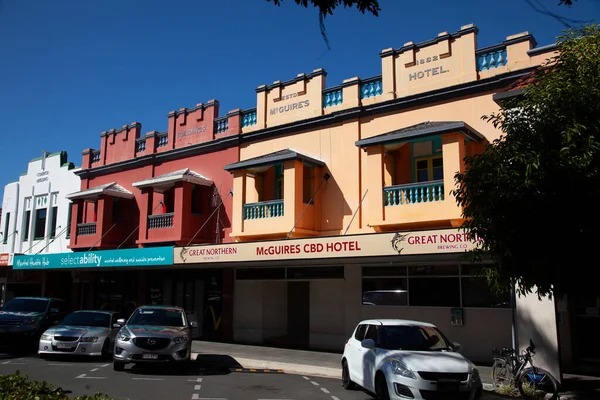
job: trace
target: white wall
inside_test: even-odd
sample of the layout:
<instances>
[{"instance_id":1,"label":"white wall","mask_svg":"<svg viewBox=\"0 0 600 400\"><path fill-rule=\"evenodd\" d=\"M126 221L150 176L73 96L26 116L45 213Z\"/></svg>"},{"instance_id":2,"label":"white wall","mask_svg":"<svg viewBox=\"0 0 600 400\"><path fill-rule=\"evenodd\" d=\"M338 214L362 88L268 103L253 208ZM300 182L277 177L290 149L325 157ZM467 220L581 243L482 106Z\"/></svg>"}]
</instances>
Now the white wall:
<instances>
[{"instance_id":1,"label":"white wall","mask_svg":"<svg viewBox=\"0 0 600 400\"><path fill-rule=\"evenodd\" d=\"M6 186L3 199L3 213L10 212L10 227L8 233L4 232L4 226L0 227L4 235L11 235L15 230L19 232L9 237L6 245L0 239L0 253L13 253L34 254L39 252L46 253L57 253L70 251L67 247L69 243L66 232L69 207L69 202L65 197L66 195L80 190L80 178L74 173L77 169L69 168L69 164L66 160L66 156L62 156L60 152L46 156L45 161L41 159L35 159L28 163L27 172L20 177L18 182L12 183ZM47 208L45 238L36 241L34 229L35 225L36 209ZM57 207L56 236L53 240L50 236L52 216L52 208ZM25 227L25 216L28 208L31 212L29 226ZM29 238L24 242L26 228L29 230Z\"/></svg>"},{"instance_id":2,"label":"white wall","mask_svg":"<svg viewBox=\"0 0 600 400\"><path fill-rule=\"evenodd\" d=\"M535 365L547 370L557 379L561 381L558 346L558 340L555 305L554 300L546 297L539 299L535 293L525 296L516 296L516 306L517 316L516 320L517 328L517 340L519 349L525 349L529 344L530 338L536 346L536 354L533 360Z\"/></svg>"}]
</instances>

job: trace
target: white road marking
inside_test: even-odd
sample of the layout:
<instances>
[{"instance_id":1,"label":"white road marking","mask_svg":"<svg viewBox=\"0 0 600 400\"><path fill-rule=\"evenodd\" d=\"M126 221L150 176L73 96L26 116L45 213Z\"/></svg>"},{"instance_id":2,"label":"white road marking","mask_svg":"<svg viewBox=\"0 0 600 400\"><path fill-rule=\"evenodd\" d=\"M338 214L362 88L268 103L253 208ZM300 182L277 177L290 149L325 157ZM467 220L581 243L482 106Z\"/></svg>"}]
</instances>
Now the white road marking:
<instances>
[{"instance_id":1,"label":"white road marking","mask_svg":"<svg viewBox=\"0 0 600 400\"><path fill-rule=\"evenodd\" d=\"M319 383L318 383L314 381L310 381L313 385L318 386L319 386Z\"/></svg>"},{"instance_id":2,"label":"white road marking","mask_svg":"<svg viewBox=\"0 0 600 400\"><path fill-rule=\"evenodd\" d=\"M99 370L99 368L93 368L95 369L91 369L90 372L95 372Z\"/></svg>"},{"instance_id":3,"label":"white road marking","mask_svg":"<svg viewBox=\"0 0 600 400\"><path fill-rule=\"evenodd\" d=\"M203 380L203 378L199 378L195 379L189 379L188 382L202 382Z\"/></svg>"},{"instance_id":4,"label":"white road marking","mask_svg":"<svg viewBox=\"0 0 600 400\"><path fill-rule=\"evenodd\" d=\"M106 379L106 377L94 377L86 376L86 374L82 374L78 376L77 375L76 379Z\"/></svg>"},{"instance_id":5,"label":"white road marking","mask_svg":"<svg viewBox=\"0 0 600 400\"><path fill-rule=\"evenodd\" d=\"M13 360L9 360L1 363L4 365L10 364L13 365L24 365L27 363L18 363L11 361Z\"/></svg>"},{"instance_id":6,"label":"white road marking","mask_svg":"<svg viewBox=\"0 0 600 400\"><path fill-rule=\"evenodd\" d=\"M306 380L310 380L310 378L305 376L302 376L302 378L304 378Z\"/></svg>"},{"instance_id":7,"label":"white road marking","mask_svg":"<svg viewBox=\"0 0 600 400\"><path fill-rule=\"evenodd\" d=\"M197 391L201 390L201 385L199 384L197 385L195 385L194 390Z\"/></svg>"},{"instance_id":8,"label":"white road marking","mask_svg":"<svg viewBox=\"0 0 600 400\"><path fill-rule=\"evenodd\" d=\"M321 390L325 393L329 394L331 392L329 391L325 388L321 388Z\"/></svg>"},{"instance_id":9,"label":"white road marking","mask_svg":"<svg viewBox=\"0 0 600 400\"><path fill-rule=\"evenodd\" d=\"M165 380L162 378L133 378L131 379L136 380L153 381L160 381Z\"/></svg>"},{"instance_id":10,"label":"white road marking","mask_svg":"<svg viewBox=\"0 0 600 400\"><path fill-rule=\"evenodd\" d=\"M12 360L9 360L1 363L4 365L8 364L12 362Z\"/></svg>"},{"instance_id":11,"label":"white road marking","mask_svg":"<svg viewBox=\"0 0 600 400\"><path fill-rule=\"evenodd\" d=\"M332 398L332 400L341 400L339 398L335 396L331 396Z\"/></svg>"},{"instance_id":12,"label":"white road marking","mask_svg":"<svg viewBox=\"0 0 600 400\"><path fill-rule=\"evenodd\" d=\"M75 364L67 363L49 363L46 365L51 366L72 366Z\"/></svg>"},{"instance_id":13,"label":"white road marking","mask_svg":"<svg viewBox=\"0 0 600 400\"><path fill-rule=\"evenodd\" d=\"M97 367L101 367L100 368L106 367L112 364L96 364L93 366Z\"/></svg>"},{"instance_id":14,"label":"white road marking","mask_svg":"<svg viewBox=\"0 0 600 400\"><path fill-rule=\"evenodd\" d=\"M228 400L225 398L203 398L199 397L199 394L196 394L196 393L192 395L191 399L194 400Z\"/></svg>"}]
</instances>

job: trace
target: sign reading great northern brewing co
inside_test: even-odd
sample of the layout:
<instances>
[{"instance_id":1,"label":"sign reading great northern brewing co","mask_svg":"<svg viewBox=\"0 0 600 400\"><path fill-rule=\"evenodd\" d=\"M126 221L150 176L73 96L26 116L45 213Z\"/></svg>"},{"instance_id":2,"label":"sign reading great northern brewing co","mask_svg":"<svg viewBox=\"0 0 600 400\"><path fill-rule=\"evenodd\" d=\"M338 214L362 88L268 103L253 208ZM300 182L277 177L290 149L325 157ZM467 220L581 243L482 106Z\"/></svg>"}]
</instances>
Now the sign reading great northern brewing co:
<instances>
[{"instance_id":1,"label":"sign reading great northern brewing co","mask_svg":"<svg viewBox=\"0 0 600 400\"><path fill-rule=\"evenodd\" d=\"M468 235L456 229L373 234L326 237L245 243L237 243L218 245L207 245L188 247L175 247L174 252L174 263L231 262L318 258L357 257L457 253L475 249L476 243L468 239Z\"/></svg>"},{"instance_id":2,"label":"sign reading great northern brewing co","mask_svg":"<svg viewBox=\"0 0 600 400\"><path fill-rule=\"evenodd\" d=\"M68 269L91 268L122 267L134 267L168 265L172 265L173 261L173 247L156 247L154 248L141 248L117 250L104 250L96 251L63 253L27 255L19 255L14 257L13 270L38 269Z\"/></svg>"}]
</instances>

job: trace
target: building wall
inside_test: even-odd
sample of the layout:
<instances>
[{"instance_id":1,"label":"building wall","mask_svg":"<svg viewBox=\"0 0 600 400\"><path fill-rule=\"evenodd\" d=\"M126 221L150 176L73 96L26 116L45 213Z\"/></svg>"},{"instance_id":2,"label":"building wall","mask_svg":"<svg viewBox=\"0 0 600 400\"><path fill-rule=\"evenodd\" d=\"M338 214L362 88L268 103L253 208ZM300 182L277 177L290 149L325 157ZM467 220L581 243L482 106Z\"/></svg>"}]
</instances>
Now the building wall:
<instances>
[{"instance_id":1,"label":"building wall","mask_svg":"<svg viewBox=\"0 0 600 400\"><path fill-rule=\"evenodd\" d=\"M67 226L70 203L64 196L80 189L80 179L75 173L78 169L68 162L66 152L59 152L48 155L44 161L38 158L31 161L28 165L27 172L20 177L18 182L11 183L5 187L3 202L5 213L10 213L10 225L8 232L4 232L4 226L1 227L3 235L9 235L6 245L0 240L0 252L15 253L55 253L68 251ZM45 239L35 239L35 224L36 210L47 208ZM58 208L56 219L56 236L53 240L50 234L53 206ZM24 226L27 207L31 212L29 227ZM29 229L29 237L25 241L25 229ZM18 233L12 234L16 229Z\"/></svg>"},{"instance_id":2,"label":"building wall","mask_svg":"<svg viewBox=\"0 0 600 400\"><path fill-rule=\"evenodd\" d=\"M461 326L451 325L451 307L383 306L362 306L361 265L347 262L344 268L345 280L310 280L310 348L341 352L345 342L360 320L388 318L425 321L437 325L451 341L456 341L462 345L461 353L474 362L487 363L491 362L491 352L493 348L511 347L512 337L511 331L512 321L511 309L483 308L464 308L464 324ZM287 303L285 291L287 281L254 281L236 280L234 302L234 340L251 343L261 343L269 338L286 335L286 319L294 316L287 315Z\"/></svg>"}]
</instances>

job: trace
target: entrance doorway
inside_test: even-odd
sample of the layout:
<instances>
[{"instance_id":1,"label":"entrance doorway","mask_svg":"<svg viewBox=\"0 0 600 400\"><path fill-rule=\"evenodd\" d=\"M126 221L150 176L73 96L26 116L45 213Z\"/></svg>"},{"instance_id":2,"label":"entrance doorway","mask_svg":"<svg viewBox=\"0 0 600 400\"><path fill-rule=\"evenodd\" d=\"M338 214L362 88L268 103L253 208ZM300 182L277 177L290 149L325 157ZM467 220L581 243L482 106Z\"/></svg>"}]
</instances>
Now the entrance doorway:
<instances>
[{"instance_id":1,"label":"entrance doorway","mask_svg":"<svg viewBox=\"0 0 600 400\"><path fill-rule=\"evenodd\" d=\"M596 367L600 367L600 348L597 346L590 345L590 338L594 336L600 329L600 295L596 294L589 294L574 299L574 333L573 337L574 349L573 348L576 361L592 363L596 365Z\"/></svg>"},{"instance_id":2,"label":"entrance doorway","mask_svg":"<svg viewBox=\"0 0 600 400\"><path fill-rule=\"evenodd\" d=\"M299 281L297 282L288 282L287 293L287 328L288 336L293 345L301 347L309 347L310 317L310 281Z\"/></svg>"}]
</instances>

